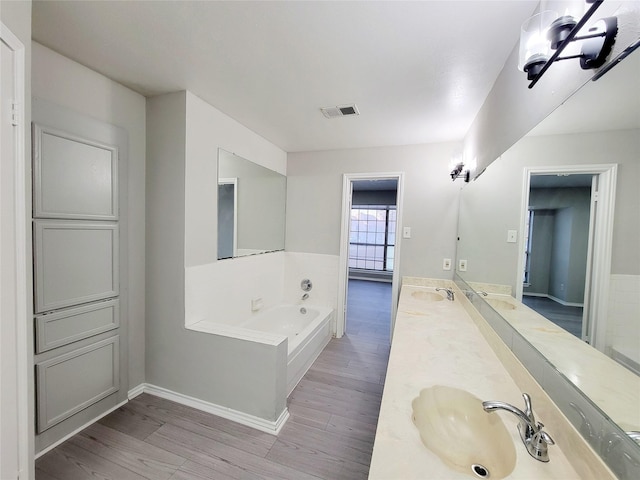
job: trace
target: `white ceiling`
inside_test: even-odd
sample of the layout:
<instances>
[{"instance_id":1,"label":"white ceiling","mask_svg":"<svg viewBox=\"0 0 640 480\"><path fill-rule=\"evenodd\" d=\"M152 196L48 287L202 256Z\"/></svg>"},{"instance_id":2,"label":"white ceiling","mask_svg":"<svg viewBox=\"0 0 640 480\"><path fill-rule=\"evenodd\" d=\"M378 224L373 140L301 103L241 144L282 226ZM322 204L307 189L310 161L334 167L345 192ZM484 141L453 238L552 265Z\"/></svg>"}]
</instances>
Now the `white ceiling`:
<instances>
[{"instance_id":1,"label":"white ceiling","mask_svg":"<svg viewBox=\"0 0 640 480\"><path fill-rule=\"evenodd\" d=\"M518 39L520 24L534 12L538 1L448 1L333 2L297 1L272 2L154 1L97 2L33 1L33 39L147 96L187 89L287 152L392 145L399 145L462 140ZM355 102L361 115L327 120L319 108Z\"/></svg>"}]
</instances>

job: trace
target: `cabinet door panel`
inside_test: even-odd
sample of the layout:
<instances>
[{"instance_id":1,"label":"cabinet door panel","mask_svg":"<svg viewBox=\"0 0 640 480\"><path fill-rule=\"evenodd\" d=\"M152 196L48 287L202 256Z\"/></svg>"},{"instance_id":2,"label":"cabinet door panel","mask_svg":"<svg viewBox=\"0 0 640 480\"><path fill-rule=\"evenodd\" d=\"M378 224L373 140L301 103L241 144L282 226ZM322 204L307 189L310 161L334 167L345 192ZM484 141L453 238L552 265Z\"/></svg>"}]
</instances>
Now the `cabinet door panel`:
<instances>
[{"instance_id":1,"label":"cabinet door panel","mask_svg":"<svg viewBox=\"0 0 640 480\"><path fill-rule=\"evenodd\" d=\"M116 296L119 292L118 269L118 227L115 223L78 221L34 220L35 256L35 313L39 313Z\"/></svg>"},{"instance_id":2,"label":"cabinet door panel","mask_svg":"<svg viewBox=\"0 0 640 480\"><path fill-rule=\"evenodd\" d=\"M114 329L119 326L119 301L116 299L67 309L48 314L36 316L36 352L40 353Z\"/></svg>"},{"instance_id":3,"label":"cabinet door panel","mask_svg":"<svg viewBox=\"0 0 640 480\"><path fill-rule=\"evenodd\" d=\"M66 354L61 355L36 365L37 387L36 401L37 419L37 431L40 433L113 393L119 390L119 336L115 336Z\"/></svg>"},{"instance_id":4,"label":"cabinet door panel","mask_svg":"<svg viewBox=\"0 0 640 480\"><path fill-rule=\"evenodd\" d=\"M34 216L38 218L61 218L114 220L118 218L117 167L118 152L115 147L80 138L65 132L34 124Z\"/></svg>"}]
</instances>

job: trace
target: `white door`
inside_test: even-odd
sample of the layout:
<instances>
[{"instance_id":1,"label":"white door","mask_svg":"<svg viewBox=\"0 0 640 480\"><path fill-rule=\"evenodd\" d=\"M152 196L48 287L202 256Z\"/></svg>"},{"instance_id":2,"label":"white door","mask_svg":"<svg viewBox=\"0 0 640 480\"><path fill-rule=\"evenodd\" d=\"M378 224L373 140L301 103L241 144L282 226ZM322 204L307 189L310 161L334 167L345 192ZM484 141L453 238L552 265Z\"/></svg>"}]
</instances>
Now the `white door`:
<instances>
[{"instance_id":1,"label":"white door","mask_svg":"<svg viewBox=\"0 0 640 480\"><path fill-rule=\"evenodd\" d=\"M0 479L27 478L29 469L27 393L26 290L26 226L23 142L24 138L23 92L24 70L24 47L19 41L4 25L0 24L0 148L1 152L0 175L0 204L1 208L0 253Z\"/></svg>"}]
</instances>

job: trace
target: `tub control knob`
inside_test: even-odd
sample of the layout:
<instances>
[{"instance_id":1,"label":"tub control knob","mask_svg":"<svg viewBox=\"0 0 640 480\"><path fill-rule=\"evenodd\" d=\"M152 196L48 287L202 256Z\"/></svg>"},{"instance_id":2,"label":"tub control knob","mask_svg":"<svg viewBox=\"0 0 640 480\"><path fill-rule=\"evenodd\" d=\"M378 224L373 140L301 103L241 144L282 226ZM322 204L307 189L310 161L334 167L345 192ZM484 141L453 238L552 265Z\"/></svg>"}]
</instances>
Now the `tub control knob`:
<instances>
[{"instance_id":1,"label":"tub control knob","mask_svg":"<svg viewBox=\"0 0 640 480\"><path fill-rule=\"evenodd\" d=\"M306 292L310 291L312 288L312 282L308 279L303 279L300 285L302 290Z\"/></svg>"}]
</instances>

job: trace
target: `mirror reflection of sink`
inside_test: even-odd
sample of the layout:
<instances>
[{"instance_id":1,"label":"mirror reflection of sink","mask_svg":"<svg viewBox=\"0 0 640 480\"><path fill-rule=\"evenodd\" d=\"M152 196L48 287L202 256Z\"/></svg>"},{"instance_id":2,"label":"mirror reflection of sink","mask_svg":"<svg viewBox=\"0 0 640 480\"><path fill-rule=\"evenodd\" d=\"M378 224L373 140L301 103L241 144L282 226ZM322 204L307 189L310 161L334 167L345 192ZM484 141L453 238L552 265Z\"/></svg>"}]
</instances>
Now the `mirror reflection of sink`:
<instances>
[{"instance_id":1,"label":"mirror reflection of sink","mask_svg":"<svg viewBox=\"0 0 640 480\"><path fill-rule=\"evenodd\" d=\"M516 452L513 440L499 416L486 414L482 406L482 401L467 391L444 386L434 386L422 390L412 403L413 410L412 419L418 430L423 444L440 458L450 468L477 478L488 478L495 479L507 477L515 468Z\"/></svg>"},{"instance_id":2,"label":"mirror reflection of sink","mask_svg":"<svg viewBox=\"0 0 640 480\"><path fill-rule=\"evenodd\" d=\"M411 293L411 297L425 301L431 302L435 302L440 301L444 299L444 297L437 293L429 291L415 291Z\"/></svg>"},{"instance_id":3,"label":"mirror reflection of sink","mask_svg":"<svg viewBox=\"0 0 640 480\"><path fill-rule=\"evenodd\" d=\"M485 299L489 305L499 310L513 310L516 308L513 304L506 301L501 300L493 298L489 298Z\"/></svg>"}]
</instances>

